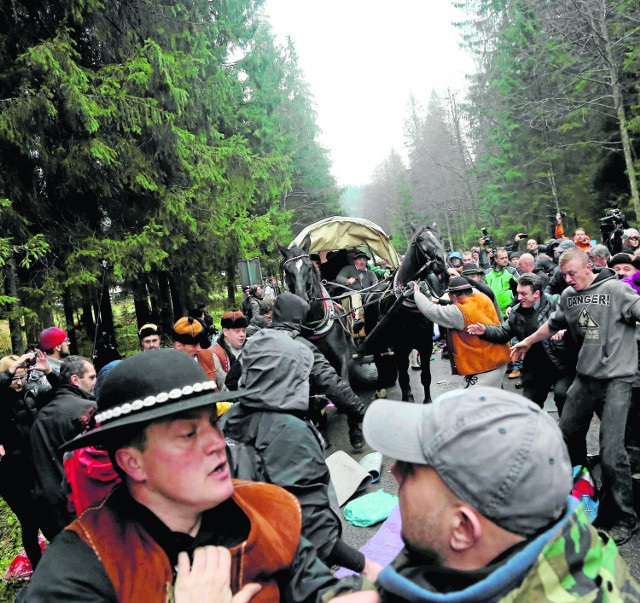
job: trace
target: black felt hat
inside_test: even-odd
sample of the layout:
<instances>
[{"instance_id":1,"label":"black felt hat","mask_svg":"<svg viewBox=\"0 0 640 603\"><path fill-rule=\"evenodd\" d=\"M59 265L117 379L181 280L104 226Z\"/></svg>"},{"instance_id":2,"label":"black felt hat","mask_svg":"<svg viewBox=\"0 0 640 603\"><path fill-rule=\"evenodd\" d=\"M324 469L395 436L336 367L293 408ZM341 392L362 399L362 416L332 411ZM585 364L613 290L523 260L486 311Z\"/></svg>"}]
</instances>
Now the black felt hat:
<instances>
[{"instance_id":1,"label":"black felt hat","mask_svg":"<svg viewBox=\"0 0 640 603\"><path fill-rule=\"evenodd\" d=\"M354 259L357 259L362 258L368 260L371 258L363 251L359 251L355 254Z\"/></svg>"},{"instance_id":2,"label":"black felt hat","mask_svg":"<svg viewBox=\"0 0 640 603\"><path fill-rule=\"evenodd\" d=\"M100 388L95 419L99 426L62 445L59 450L64 451L95 445L106 445L124 429L189 410L215 404L215 402L233 400L246 394L247 390L218 392L214 393L216 386L215 381L208 381L205 373L201 366L188 355L176 350L160 349L137 354L124 360L112 369L105 378Z\"/></svg>"},{"instance_id":3,"label":"black felt hat","mask_svg":"<svg viewBox=\"0 0 640 603\"><path fill-rule=\"evenodd\" d=\"M448 290L447 288L447 293L457 293L468 289L471 290L472 286L464 277L460 276L458 277L454 277L450 280Z\"/></svg>"},{"instance_id":4,"label":"black felt hat","mask_svg":"<svg viewBox=\"0 0 640 603\"><path fill-rule=\"evenodd\" d=\"M466 263L468 264L464 264L462 270L461 274L463 275L480 274L484 274L484 270L483 270L473 263Z\"/></svg>"}]
</instances>

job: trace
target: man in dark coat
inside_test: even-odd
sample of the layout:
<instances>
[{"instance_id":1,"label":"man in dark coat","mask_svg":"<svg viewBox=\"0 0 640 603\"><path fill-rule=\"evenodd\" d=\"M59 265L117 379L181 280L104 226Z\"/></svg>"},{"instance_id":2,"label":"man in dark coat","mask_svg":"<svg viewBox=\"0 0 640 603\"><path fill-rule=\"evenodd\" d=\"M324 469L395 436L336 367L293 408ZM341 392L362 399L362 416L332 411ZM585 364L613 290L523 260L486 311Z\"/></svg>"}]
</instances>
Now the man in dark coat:
<instances>
[{"instance_id":1,"label":"man in dark coat","mask_svg":"<svg viewBox=\"0 0 640 603\"><path fill-rule=\"evenodd\" d=\"M302 512L302 533L316 548L319 558L329 566L340 565L374 579L381 567L365 559L364 555L342 541L338 505L324 456L319 433L308 419L309 409L310 379L315 362L312 348L306 345L303 337L292 337L288 330L264 328L249 340L241 357L242 371L238 393L242 396L221 419L221 427L226 437L239 441L253 448L258 456L263 480L282 487L298 498ZM240 471L239 478L252 478Z\"/></svg>"},{"instance_id":2,"label":"man in dark coat","mask_svg":"<svg viewBox=\"0 0 640 603\"><path fill-rule=\"evenodd\" d=\"M63 487L64 471L60 446L85 430L96 409L95 399L91 393L96 379L96 372L90 360L80 356L69 356L62 362L60 370L60 384L52 400L40 410L32 427L30 435L35 472L35 499L40 515L40 525L44 534L50 541L73 519L67 507L67 494Z\"/></svg>"},{"instance_id":3,"label":"man in dark coat","mask_svg":"<svg viewBox=\"0 0 640 603\"><path fill-rule=\"evenodd\" d=\"M351 446L358 452L364 445L364 440L361 429L361 424L365 409L364 405L350 387L337 373L325 357L311 341L299 336L309 332L304 325L309 311L309 306L305 301L293 294L286 292L278 296L273 308L271 328L287 332L290 337L297 338L312 351L314 360L310 375L311 395L322 395L329 399L337 409L343 411L348 416L349 434Z\"/></svg>"},{"instance_id":4,"label":"man in dark coat","mask_svg":"<svg viewBox=\"0 0 640 603\"><path fill-rule=\"evenodd\" d=\"M575 351L569 336L562 332L558 338L543 341L534 345L523 361L523 371L524 397L543 407L547 396L553 386L554 392L554 400L561 416L568 390L575 376L575 366L576 362ZM470 325L467 329L468 333L495 343L507 343L514 338L521 341L536 331L549 317L555 308L555 303L550 303L542 292L542 280L534 273L526 273L519 278L517 287L519 303L514 306L507 319L499 326L487 325L479 323Z\"/></svg>"}]
</instances>

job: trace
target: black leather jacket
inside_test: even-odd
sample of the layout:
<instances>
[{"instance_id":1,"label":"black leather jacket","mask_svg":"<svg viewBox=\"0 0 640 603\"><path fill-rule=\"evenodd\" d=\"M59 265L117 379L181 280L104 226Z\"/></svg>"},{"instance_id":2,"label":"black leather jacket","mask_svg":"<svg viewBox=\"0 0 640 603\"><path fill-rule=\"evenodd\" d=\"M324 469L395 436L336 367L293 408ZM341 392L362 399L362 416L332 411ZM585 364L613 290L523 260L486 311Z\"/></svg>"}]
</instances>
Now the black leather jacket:
<instances>
[{"instance_id":1,"label":"black leather jacket","mask_svg":"<svg viewBox=\"0 0 640 603\"><path fill-rule=\"evenodd\" d=\"M514 337L521 341L535 331L526 328L526 319L520 304L517 304L503 323L499 326L488 325L485 332L480 338L496 343L506 343ZM547 339L540 342L551 362L560 370L575 369L575 363L572 359L574 346L568 332L561 341ZM543 294L538 307L535 311L535 330L545 323L555 308L555 303L550 302Z\"/></svg>"}]
</instances>

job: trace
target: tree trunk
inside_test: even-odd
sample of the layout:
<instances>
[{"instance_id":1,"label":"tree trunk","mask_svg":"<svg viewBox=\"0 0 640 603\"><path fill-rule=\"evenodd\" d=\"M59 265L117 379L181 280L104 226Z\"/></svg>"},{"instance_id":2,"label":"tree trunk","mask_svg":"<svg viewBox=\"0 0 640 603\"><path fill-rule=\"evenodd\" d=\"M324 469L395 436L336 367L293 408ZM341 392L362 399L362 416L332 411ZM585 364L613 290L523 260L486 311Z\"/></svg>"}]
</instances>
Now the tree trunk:
<instances>
[{"instance_id":1,"label":"tree trunk","mask_svg":"<svg viewBox=\"0 0 640 603\"><path fill-rule=\"evenodd\" d=\"M144 324L151 322L151 314L149 304L149 298L145 282L139 278L133 285L133 298L137 324L139 329Z\"/></svg>"},{"instance_id":2,"label":"tree trunk","mask_svg":"<svg viewBox=\"0 0 640 603\"><path fill-rule=\"evenodd\" d=\"M174 322L187 315L187 311L184 293L184 289L174 276L170 274L168 280L173 309L173 316Z\"/></svg>"},{"instance_id":3,"label":"tree trunk","mask_svg":"<svg viewBox=\"0 0 640 603\"><path fill-rule=\"evenodd\" d=\"M18 307L18 302L15 301L8 304L9 327L12 350L14 354L22 354L25 349L24 341L20 319L17 315ZM14 258L10 258L6 260L5 269L5 291L8 296L18 299L16 266Z\"/></svg>"},{"instance_id":4,"label":"tree trunk","mask_svg":"<svg viewBox=\"0 0 640 603\"><path fill-rule=\"evenodd\" d=\"M93 308L91 290L89 287L84 287L83 290L82 317L82 323L84 331L86 332L87 338L93 344L95 332L94 312Z\"/></svg>"},{"instance_id":5,"label":"tree trunk","mask_svg":"<svg viewBox=\"0 0 640 603\"><path fill-rule=\"evenodd\" d=\"M638 182L635 170L628 126L628 121L624 104L623 92L621 86L617 63L614 54L608 25L606 21L606 12L601 10L598 17L599 25L599 33L603 41L609 80L613 97L626 167L626 172L629 183L630 194L636 216L640 218L640 195L638 187Z\"/></svg>"},{"instance_id":6,"label":"tree trunk","mask_svg":"<svg viewBox=\"0 0 640 603\"><path fill-rule=\"evenodd\" d=\"M173 314L169 284L168 275L166 271L160 271L158 274L158 304L159 316L164 333L171 333L175 320L173 320Z\"/></svg>"},{"instance_id":7,"label":"tree trunk","mask_svg":"<svg viewBox=\"0 0 640 603\"><path fill-rule=\"evenodd\" d=\"M234 253L230 253L227 256L226 277L227 301L230 306L235 307L236 303L236 286L235 279L237 258Z\"/></svg>"},{"instance_id":8,"label":"tree trunk","mask_svg":"<svg viewBox=\"0 0 640 603\"><path fill-rule=\"evenodd\" d=\"M75 327L73 298L70 291L68 289L63 292L63 304L66 326L66 331L70 342L69 346L71 354L78 354L78 349L77 336Z\"/></svg>"}]
</instances>

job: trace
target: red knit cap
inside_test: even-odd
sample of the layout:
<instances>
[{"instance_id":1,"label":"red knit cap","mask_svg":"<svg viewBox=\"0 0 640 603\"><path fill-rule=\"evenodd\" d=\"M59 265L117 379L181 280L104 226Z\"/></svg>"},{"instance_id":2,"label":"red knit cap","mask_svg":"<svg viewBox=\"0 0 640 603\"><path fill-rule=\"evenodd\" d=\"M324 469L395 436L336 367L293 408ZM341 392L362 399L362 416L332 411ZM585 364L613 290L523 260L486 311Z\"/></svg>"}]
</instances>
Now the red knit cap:
<instances>
[{"instance_id":1,"label":"red knit cap","mask_svg":"<svg viewBox=\"0 0 640 603\"><path fill-rule=\"evenodd\" d=\"M40 333L39 341L40 347L44 350L50 350L64 342L67 338L67 333L63 330L57 327L49 327Z\"/></svg>"}]
</instances>

